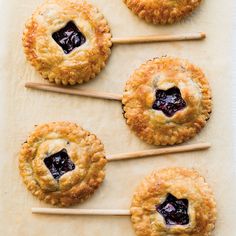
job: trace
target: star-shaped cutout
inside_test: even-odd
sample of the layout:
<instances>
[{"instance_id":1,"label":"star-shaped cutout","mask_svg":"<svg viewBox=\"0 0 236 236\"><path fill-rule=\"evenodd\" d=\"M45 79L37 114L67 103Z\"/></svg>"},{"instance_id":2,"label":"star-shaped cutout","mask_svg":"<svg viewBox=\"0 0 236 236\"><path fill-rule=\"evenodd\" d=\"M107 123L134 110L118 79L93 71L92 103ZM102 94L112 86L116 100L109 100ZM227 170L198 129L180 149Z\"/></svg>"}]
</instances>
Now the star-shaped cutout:
<instances>
[{"instance_id":1,"label":"star-shaped cutout","mask_svg":"<svg viewBox=\"0 0 236 236\"><path fill-rule=\"evenodd\" d=\"M153 104L152 108L156 110L161 110L165 115L169 117L173 116L176 112L186 107L186 103L183 99L180 92L179 88L175 87L173 87L167 90L156 90L156 99Z\"/></svg>"},{"instance_id":2,"label":"star-shaped cutout","mask_svg":"<svg viewBox=\"0 0 236 236\"><path fill-rule=\"evenodd\" d=\"M69 157L66 149L62 149L62 150L54 154L49 156L44 159L44 162L47 168L48 168L55 180L59 180L60 177L66 173L75 169L75 164L71 161Z\"/></svg>"},{"instance_id":3,"label":"star-shaped cutout","mask_svg":"<svg viewBox=\"0 0 236 236\"><path fill-rule=\"evenodd\" d=\"M185 225L189 223L188 206L188 200L186 199L178 199L174 196L172 194L168 194L166 199L162 204L158 205L156 205L156 208L157 212L161 214L164 218L167 225Z\"/></svg>"},{"instance_id":4,"label":"star-shaped cutout","mask_svg":"<svg viewBox=\"0 0 236 236\"><path fill-rule=\"evenodd\" d=\"M85 37L82 33L72 21L71 21L67 23L66 26L58 31L53 33L52 36L52 37L56 42L63 50L65 54L68 54L77 47L78 47L85 43L86 42L86 38Z\"/></svg>"}]
</instances>

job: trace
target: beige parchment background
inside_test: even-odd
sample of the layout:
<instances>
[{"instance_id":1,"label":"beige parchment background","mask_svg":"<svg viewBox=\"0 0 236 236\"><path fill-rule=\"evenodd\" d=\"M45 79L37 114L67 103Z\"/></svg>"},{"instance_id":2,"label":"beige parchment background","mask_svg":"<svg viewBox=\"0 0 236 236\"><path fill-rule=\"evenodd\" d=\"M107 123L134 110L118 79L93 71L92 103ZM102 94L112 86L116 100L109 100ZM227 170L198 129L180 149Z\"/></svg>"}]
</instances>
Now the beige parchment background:
<instances>
[{"instance_id":1,"label":"beige parchment background","mask_svg":"<svg viewBox=\"0 0 236 236\"><path fill-rule=\"evenodd\" d=\"M141 180L154 169L171 166L180 166L194 168L204 175L207 181L214 190L218 205L218 219L214 236L234 236L234 198L235 188L233 170L231 100L231 48L233 0L205 0L199 9L183 23L167 27L149 25L132 14L120 0L91 0L104 14L109 22L114 36L125 36L168 33L177 33L203 31L207 33L207 40L199 42L157 43L150 44L128 45L114 46L107 66L97 78L82 87L104 91L122 93L125 82L134 69L147 60L164 55L183 57L200 66L205 72L210 82L213 91L214 109L212 116L205 129L195 138L191 142L209 141L213 144L211 149L207 151L170 155L130 161L122 161L108 164L106 168L106 178L104 183L94 196L83 204L74 206L77 208L112 208L125 209L129 207L134 189ZM53 235L62 236L70 235L91 236L135 236L129 217L102 217L40 216L31 214L30 208L34 206L49 206L39 201L28 192L22 182L18 172L17 153L28 134L36 124L52 121L67 120L75 122L94 133L103 141L107 154L133 151L154 148L143 143L128 129L123 118L119 102L108 101L27 90L23 87L26 81L41 81L40 77L26 61L22 50L21 37L25 21L41 0L8 0L1 3L1 73L0 101L1 109L0 200L0 235L11 236L33 236L40 235L49 236Z\"/></svg>"}]
</instances>

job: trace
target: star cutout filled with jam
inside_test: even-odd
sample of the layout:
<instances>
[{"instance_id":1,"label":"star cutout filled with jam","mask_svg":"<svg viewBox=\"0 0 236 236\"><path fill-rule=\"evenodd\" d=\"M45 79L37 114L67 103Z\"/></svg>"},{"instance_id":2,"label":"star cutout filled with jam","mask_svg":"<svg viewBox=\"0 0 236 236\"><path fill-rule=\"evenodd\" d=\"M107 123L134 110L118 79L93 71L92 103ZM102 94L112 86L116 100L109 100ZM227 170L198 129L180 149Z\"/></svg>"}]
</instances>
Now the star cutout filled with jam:
<instances>
[{"instance_id":1,"label":"star cutout filled with jam","mask_svg":"<svg viewBox=\"0 0 236 236\"><path fill-rule=\"evenodd\" d=\"M82 33L72 21L71 21L67 23L65 27L56 32L55 31L52 35L53 38L56 42L63 50L65 54L68 54L77 47L78 47L85 43L86 42L86 38L85 37Z\"/></svg>"},{"instance_id":2,"label":"star cutout filled with jam","mask_svg":"<svg viewBox=\"0 0 236 236\"><path fill-rule=\"evenodd\" d=\"M45 164L51 173L55 180L59 180L60 177L66 173L75 169L75 164L71 161L69 157L66 149L62 149L62 150L56 153L45 158L44 161Z\"/></svg>"},{"instance_id":3,"label":"star cutout filled with jam","mask_svg":"<svg viewBox=\"0 0 236 236\"><path fill-rule=\"evenodd\" d=\"M174 87L167 90L156 90L156 99L153 104L152 108L155 110L161 110L165 115L169 117L173 116L176 112L186 107L186 103L183 99L180 92L179 88L175 87Z\"/></svg>"},{"instance_id":4,"label":"star cutout filled with jam","mask_svg":"<svg viewBox=\"0 0 236 236\"><path fill-rule=\"evenodd\" d=\"M156 208L157 212L161 214L164 218L167 225L185 225L189 223L188 206L188 200L186 199L178 199L174 196L172 194L168 194L167 198L166 199L162 204L158 205L156 205Z\"/></svg>"}]
</instances>

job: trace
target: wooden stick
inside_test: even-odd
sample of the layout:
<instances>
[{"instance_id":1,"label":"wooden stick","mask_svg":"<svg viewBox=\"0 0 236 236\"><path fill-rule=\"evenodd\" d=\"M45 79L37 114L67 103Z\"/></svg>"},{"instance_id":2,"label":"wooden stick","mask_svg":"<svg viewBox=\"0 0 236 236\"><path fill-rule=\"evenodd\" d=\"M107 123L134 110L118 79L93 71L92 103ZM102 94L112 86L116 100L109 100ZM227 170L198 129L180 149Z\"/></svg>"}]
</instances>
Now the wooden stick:
<instances>
[{"instance_id":1,"label":"wooden stick","mask_svg":"<svg viewBox=\"0 0 236 236\"><path fill-rule=\"evenodd\" d=\"M35 214L41 214L60 215L92 215L96 216L100 215L111 216L130 216L131 214L129 210L113 209L79 209L61 208L32 208L32 213Z\"/></svg>"},{"instance_id":2,"label":"wooden stick","mask_svg":"<svg viewBox=\"0 0 236 236\"><path fill-rule=\"evenodd\" d=\"M136 152L125 153L112 155L107 156L107 160L110 161L115 161L127 159L132 159L146 157L163 155L167 154L176 153L186 152L193 151L202 150L210 148L211 144L209 143L201 143L197 144L194 144L178 146L170 147L160 148L149 150L140 151Z\"/></svg>"},{"instance_id":3,"label":"wooden stick","mask_svg":"<svg viewBox=\"0 0 236 236\"><path fill-rule=\"evenodd\" d=\"M115 44L127 44L142 43L161 42L180 41L199 40L201 40L205 38L206 36L206 34L202 32L197 33L180 34L176 35L157 35L145 36L141 36L122 38L112 38L112 43Z\"/></svg>"},{"instance_id":4,"label":"wooden stick","mask_svg":"<svg viewBox=\"0 0 236 236\"><path fill-rule=\"evenodd\" d=\"M111 93L102 92L92 91L94 90L81 89L67 88L59 86L52 84L46 84L29 82L25 84L26 89L27 88L36 89L44 91L48 91L57 93L61 93L65 94L81 96L97 98L104 99L121 101L122 97L122 95Z\"/></svg>"},{"instance_id":5,"label":"wooden stick","mask_svg":"<svg viewBox=\"0 0 236 236\"><path fill-rule=\"evenodd\" d=\"M208 149L211 145L208 143L198 143L200 144L196 144L177 146L173 147L163 148L156 149L143 151L130 153L126 153L113 155L108 156L107 159L110 161L115 161L125 159L130 159L143 157L154 156L163 154L166 154L184 152L200 150ZM58 208L32 208L32 213L35 214L40 214L61 215L90 215L99 216L97 215L104 216L130 216L131 214L129 210L117 209L78 209Z\"/></svg>"}]
</instances>

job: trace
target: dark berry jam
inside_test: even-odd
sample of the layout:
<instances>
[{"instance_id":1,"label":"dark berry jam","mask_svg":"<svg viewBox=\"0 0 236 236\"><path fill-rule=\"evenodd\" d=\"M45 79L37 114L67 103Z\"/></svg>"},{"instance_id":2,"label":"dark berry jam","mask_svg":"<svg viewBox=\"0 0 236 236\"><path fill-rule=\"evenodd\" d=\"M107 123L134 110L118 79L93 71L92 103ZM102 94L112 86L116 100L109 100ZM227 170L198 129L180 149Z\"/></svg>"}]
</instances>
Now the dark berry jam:
<instances>
[{"instance_id":1,"label":"dark berry jam","mask_svg":"<svg viewBox=\"0 0 236 236\"><path fill-rule=\"evenodd\" d=\"M62 149L62 150L52 155L45 158L44 161L45 164L51 173L55 180L59 180L60 177L66 173L75 169L75 165L74 164L70 159L67 153L67 151L66 149Z\"/></svg>"},{"instance_id":2,"label":"dark berry jam","mask_svg":"<svg viewBox=\"0 0 236 236\"><path fill-rule=\"evenodd\" d=\"M156 208L157 212L161 214L164 218L167 225L185 225L189 223L188 208L188 200L186 199L178 199L174 196L170 194L169 193L165 201L160 205L156 205Z\"/></svg>"},{"instance_id":3,"label":"dark berry jam","mask_svg":"<svg viewBox=\"0 0 236 236\"><path fill-rule=\"evenodd\" d=\"M70 22L68 22L66 26L58 31L53 33L52 36L53 38L57 43L63 50L65 54L69 54L75 48L80 46L86 42L86 38L85 37L71 20Z\"/></svg>"},{"instance_id":4,"label":"dark berry jam","mask_svg":"<svg viewBox=\"0 0 236 236\"><path fill-rule=\"evenodd\" d=\"M169 117L173 116L176 112L186 107L186 103L181 96L180 90L176 87L174 87L167 90L157 90L156 93L156 99L153 104L152 108L156 110L161 110L165 115Z\"/></svg>"}]
</instances>

